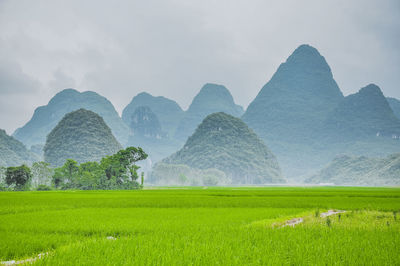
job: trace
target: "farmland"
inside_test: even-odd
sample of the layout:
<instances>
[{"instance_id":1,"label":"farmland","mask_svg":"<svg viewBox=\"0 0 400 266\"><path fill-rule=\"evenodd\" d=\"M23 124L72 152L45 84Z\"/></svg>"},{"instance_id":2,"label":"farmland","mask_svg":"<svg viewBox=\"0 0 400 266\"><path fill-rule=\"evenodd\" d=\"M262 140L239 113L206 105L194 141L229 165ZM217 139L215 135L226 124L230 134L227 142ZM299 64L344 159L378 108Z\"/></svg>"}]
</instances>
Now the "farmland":
<instances>
[{"instance_id":1,"label":"farmland","mask_svg":"<svg viewBox=\"0 0 400 266\"><path fill-rule=\"evenodd\" d=\"M33 257L46 252L42 259L35 260L34 264L55 265L132 265L257 265L261 264L316 265L338 264L347 265L400 265L400 188L314 187L224 188L190 188L158 188L133 191L53 191L31 192L0 192L0 261L20 260ZM318 214L330 209L347 210L340 215L321 218ZM285 221L297 217L304 217L304 222L293 227L282 227Z\"/></svg>"}]
</instances>

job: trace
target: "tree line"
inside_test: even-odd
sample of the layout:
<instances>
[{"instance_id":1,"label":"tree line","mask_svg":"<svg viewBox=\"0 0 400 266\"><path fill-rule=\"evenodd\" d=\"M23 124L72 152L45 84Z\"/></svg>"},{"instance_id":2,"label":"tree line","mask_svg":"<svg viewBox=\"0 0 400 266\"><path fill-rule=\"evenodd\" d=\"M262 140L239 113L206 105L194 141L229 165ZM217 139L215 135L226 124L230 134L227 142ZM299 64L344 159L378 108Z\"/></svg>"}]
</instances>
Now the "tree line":
<instances>
[{"instance_id":1,"label":"tree line","mask_svg":"<svg viewBox=\"0 0 400 266\"><path fill-rule=\"evenodd\" d=\"M116 154L102 158L100 162L87 162L79 164L74 159L67 159L63 166L57 168L53 168L46 162L34 162L31 167L24 165L13 167L0 167L0 190L46 190L59 189L63 190L70 189L93 190L98 189L102 190L123 189L139 189L143 187L143 181L144 177L142 172L140 177L141 179L139 184L139 178L138 169L141 168L134 163L146 159L148 155L139 147L128 147L117 152Z\"/></svg>"}]
</instances>

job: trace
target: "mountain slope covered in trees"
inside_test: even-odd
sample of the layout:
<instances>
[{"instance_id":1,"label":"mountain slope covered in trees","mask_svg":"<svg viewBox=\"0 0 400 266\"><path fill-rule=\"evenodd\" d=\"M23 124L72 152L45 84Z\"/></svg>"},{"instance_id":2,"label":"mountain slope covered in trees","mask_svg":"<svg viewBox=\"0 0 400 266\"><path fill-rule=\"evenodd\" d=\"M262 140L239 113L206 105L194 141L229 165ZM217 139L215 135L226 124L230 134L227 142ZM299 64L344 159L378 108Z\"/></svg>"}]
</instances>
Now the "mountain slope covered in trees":
<instances>
[{"instance_id":1,"label":"mountain slope covered in trees","mask_svg":"<svg viewBox=\"0 0 400 266\"><path fill-rule=\"evenodd\" d=\"M6 167L11 166L15 166L23 164L28 164L40 159L39 156L29 151L25 146L25 145L13 137L6 134L5 130L0 130L0 166Z\"/></svg>"},{"instance_id":2,"label":"mountain slope covered in trees","mask_svg":"<svg viewBox=\"0 0 400 266\"><path fill-rule=\"evenodd\" d=\"M104 97L92 91L80 92L73 89L65 89L54 96L46 106L37 107L30 121L14 132L13 136L28 146L36 144L44 144L49 133L66 114L79 109L82 108L93 111L103 117L104 120L111 129L116 138L123 144L126 144L130 133L129 129L122 121L111 102Z\"/></svg>"},{"instance_id":3,"label":"mountain slope covered in trees","mask_svg":"<svg viewBox=\"0 0 400 266\"><path fill-rule=\"evenodd\" d=\"M267 147L247 125L240 119L225 113L220 112L208 115L198 127L193 135L189 137L182 149L162 161L167 164L184 165L198 169L217 169L225 173L233 184L251 184L274 183L281 183L285 182L282 176L280 168L275 157Z\"/></svg>"},{"instance_id":4,"label":"mountain slope covered in trees","mask_svg":"<svg viewBox=\"0 0 400 266\"><path fill-rule=\"evenodd\" d=\"M331 183L337 185L356 185L373 186L400 185L400 153L396 153L383 158L370 158L363 156L340 156L336 158L328 165L317 173L306 180L307 183Z\"/></svg>"},{"instance_id":5,"label":"mountain slope covered in trees","mask_svg":"<svg viewBox=\"0 0 400 266\"><path fill-rule=\"evenodd\" d=\"M104 121L102 117L90 110L80 109L67 114L48 135L44 150L44 160L54 166L60 166L64 164L67 159L72 159L80 163L91 161L98 161L105 156L117 153L122 147L113 135L111 130Z\"/></svg>"}]
</instances>

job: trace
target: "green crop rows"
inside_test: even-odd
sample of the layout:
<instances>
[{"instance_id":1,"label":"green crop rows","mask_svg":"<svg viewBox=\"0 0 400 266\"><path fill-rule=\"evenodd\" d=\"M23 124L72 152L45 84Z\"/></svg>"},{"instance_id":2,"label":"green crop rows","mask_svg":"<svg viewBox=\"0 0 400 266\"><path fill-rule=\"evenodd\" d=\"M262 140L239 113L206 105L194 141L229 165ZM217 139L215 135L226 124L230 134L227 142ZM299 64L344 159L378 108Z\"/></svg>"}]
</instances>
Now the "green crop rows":
<instances>
[{"instance_id":1,"label":"green crop rows","mask_svg":"<svg viewBox=\"0 0 400 266\"><path fill-rule=\"evenodd\" d=\"M0 261L19 260L36 256L40 253L49 252L44 258L36 260L35 264L56 265L252 265L400 265L400 192L399 188L310 188L275 187L271 188L170 188L135 191L94 191L0 192ZM321 219L318 214L329 209L347 210L343 214ZM304 222L294 227L280 227L286 220L304 216Z\"/></svg>"}]
</instances>

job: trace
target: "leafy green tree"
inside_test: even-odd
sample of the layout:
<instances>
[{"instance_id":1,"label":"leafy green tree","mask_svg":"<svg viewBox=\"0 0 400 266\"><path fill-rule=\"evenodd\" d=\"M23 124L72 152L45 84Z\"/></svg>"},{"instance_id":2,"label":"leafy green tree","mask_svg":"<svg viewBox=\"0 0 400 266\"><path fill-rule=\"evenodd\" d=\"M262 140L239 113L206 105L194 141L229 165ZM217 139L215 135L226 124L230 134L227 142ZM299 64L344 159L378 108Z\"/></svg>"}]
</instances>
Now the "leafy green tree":
<instances>
[{"instance_id":1,"label":"leafy green tree","mask_svg":"<svg viewBox=\"0 0 400 266\"><path fill-rule=\"evenodd\" d=\"M79 172L79 168L78 164L75 160L71 159L67 159L64 165L62 167L54 169L53 182L56 188L60 187L65 189L67 188L71 188L75 187Z\"/></svg>"},{"instance_id":2,"label":"leafy green tree","mask_svg":"<svg viewBox=\"0 0 400 266\"><path fill-rule=\"evenodd\" d=\"M138 178L137 170L140 168L135 163L138 161L146 159L148 155L139 147L129 147L124 150L120 150L115 154L111 156L104 157L101 161L101 166L105 173L109 186L117 186L128 189L133 188L137 188L138 184L136 181Z\"/></svg>"},{"instance_id":3,"label":"leafy green tree","mask_svg":"<svg viewBox=\"0 0 400 266\"><path fill-rule=\"evenodd\" d=\"M6 181L5 183L6 177L6 168L4 167L0 167L0 191L3 190L7 189L6 188Z\"/></svg>"},{"instance_id":4,"label":"leafy green tree","mask_svg":"<svg viewBox=\"0 0 400 266\"><path fill-rule=\"evenodd\" d=\"M34 162L31 168L32 176L31 187L36 188L41 185L50 186L52 181L52 177L54 173L54 171L50 166L50 164L42 161L42 162Z\"/></svg>"},{"instance_id":5,"label":"leafy green tree","mask_svg":"<svg viewBox=\"0 0 400 266\"><path fill-rule=\"evenodd\" d=\"M32 176L31 171L29 167L25 165L20 165L22 166L14 167L8 167L6 171L6 182L8 186L13 185L15 185L15 188L18 190L26 189L29 182Z\"/></svg>"},{"instance_id":6,"label":"leafy green tree","mask_svg":"<svg viewBox=\"0 0 400 266\"><path fill-rule=\"evenodd\" d=\"M99 189L103 188L102 182L104 174L103 170L101 168L99 163L95 162L88 162L80 164L79 168L79 172L77 182L80 189Z\"/></svg>"}]
</instances>

